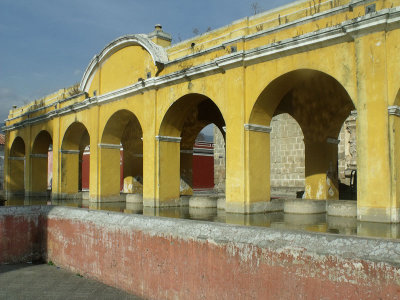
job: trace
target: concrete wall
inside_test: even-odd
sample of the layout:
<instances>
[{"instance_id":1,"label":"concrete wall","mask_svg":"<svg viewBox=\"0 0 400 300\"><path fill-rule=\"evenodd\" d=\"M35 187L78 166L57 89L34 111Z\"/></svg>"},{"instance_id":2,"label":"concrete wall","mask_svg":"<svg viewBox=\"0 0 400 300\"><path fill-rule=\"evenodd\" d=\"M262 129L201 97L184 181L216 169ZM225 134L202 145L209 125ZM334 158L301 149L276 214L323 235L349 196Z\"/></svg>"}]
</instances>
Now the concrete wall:
<instances>
[{"instance_id":1,"label":"concrete wall","mask_svg":"<svg viewBox=\"0 0 400 300\"><path fill-rule=\"evenodd\" d=\"M253 227L244 227L224 224L175 219L157 218L135 215L61 207L31 207L7 207L0 209L0 263L30 259L29 250L40 254L33 245L41 244L42 253L57 265L147 298L156 299L304 299L318 298L329 299L398 299L400 290L398 241L348 237Z\"/></svg>"}]
</instances>

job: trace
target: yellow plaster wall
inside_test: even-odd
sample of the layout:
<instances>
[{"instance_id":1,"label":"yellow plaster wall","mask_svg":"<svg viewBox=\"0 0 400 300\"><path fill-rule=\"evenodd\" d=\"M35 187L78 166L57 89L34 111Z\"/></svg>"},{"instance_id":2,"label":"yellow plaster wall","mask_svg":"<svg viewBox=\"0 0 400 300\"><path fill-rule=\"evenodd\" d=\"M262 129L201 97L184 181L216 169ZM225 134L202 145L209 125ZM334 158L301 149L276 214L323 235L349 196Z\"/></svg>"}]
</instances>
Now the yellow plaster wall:
<instances>
[{"instance_id":1,"label":"yellow plaster wall","mask_svg":"<svg viewBox=\"0 0 400 300\"><path fill-rule=\"evenodd\" d=\"M347 92L359 115L357 120L359 181L358 201L360 214L369 214L368 209L386 209L397 206L398 191L397 176L392 168L397 168L398 162L390 163L388 158L397 156L398 146L396 142L389 147L389 122L387 107L394 104L400 85L398 45L400 37L400 30L390 30L386 32L382 31L360 35L349 36L348 42L322 45L317 49L299 52L291 52L266 60L259 60L245 66L239 64L229 69L182 79L171 84L166 84L155 89L149 87L141 92L136 93L50 119L33 126L20 127L7 133L6 161L11 143L16 136L21 136L28 146L26 150L26 163L30 166L29 155L36 135L42 130L47 130L53 138L54 149L61 149L67 128L76 121L82 123L88 130L91 148L90 195L92 199L114 194L116 183L111 186L102 176L110 167L111 162L116 163L118 157L105 161L109 149L99 149L105 127L113 114L121 110L127 110L133 113L138 119L143 131L143 195L145 202L159 205L162 201L175 202L179 196L179 143L157 142L155 135L180 136L183 123L190 107L202 100L193 94L210 98L220 110L226 125L226 202L240 212L250 212L254 203L269 200L268 188L269 180L262 184L259 178L268 178L268 169L257 167L260 160L266 167L270 161L267 153L264 159L260 147L268 153L269 142L259 137L266 134L245 131L244 124L250 123L268 126L275 110L286 91L285 86L270 93L262 93L277 79L294 70L306 69L319 71L333 77ZM167 48L170 61L159 75L165 75L178 71L182 72L230 53L229 40L253 33L252 38L242 39L234 42L240 52L323 29L365 14L365 5L359 5L349 9L333 9L351 1L338 1L322 1L321 7L310 6L310 1L297 2L285 7L240 20L229 25ZM98 96L136 83L139 77L145 79L148 71L154 77L156 73L156 68L150 54L139 45L131 45L119 49L101 62L90 79L89 97L96 90ZM88 95L69 98L68 90L61 90L43 99L11 111L7 126L83 101ZM62 165L75 164L75 159L67 159L55 151L53 171L53 193L75 190L60 180ZM368 2L375 3L378 10L400 5L400 1L381 1ZM393 121L391 125L394 131L390 138L397 141L397 121ZM71 149L79 149L76 143L72 145L64 144ZM265 103L263 107L257 106L261 97ZM311 20L307 18L318 13L319 17ZM217 47L212 51L204 52L211 47ZM75 173L70 181L77 181ZM9 164L5 170L10 173ZM370 214L381 214L375 211Z\"/></svg>"},{"instance_id":2,"label":"yellow plaster wall","mask_svg":"<svg viewBox=\"0 0 400 300\"><path fill-rule=\"evenodd\" d=\"M142 46L135 45L123 48L114 53L110 56L105 58L98 66L89 89L89 95L93 95L93 91L96 90L98 95L104 94L117 89L128 86L134 83L138 82L139 78L146 79L147 77L147 73L150 72L152 77L154 77L156 73L156 68L151 56Z\"/></svg>"}]
</instances>

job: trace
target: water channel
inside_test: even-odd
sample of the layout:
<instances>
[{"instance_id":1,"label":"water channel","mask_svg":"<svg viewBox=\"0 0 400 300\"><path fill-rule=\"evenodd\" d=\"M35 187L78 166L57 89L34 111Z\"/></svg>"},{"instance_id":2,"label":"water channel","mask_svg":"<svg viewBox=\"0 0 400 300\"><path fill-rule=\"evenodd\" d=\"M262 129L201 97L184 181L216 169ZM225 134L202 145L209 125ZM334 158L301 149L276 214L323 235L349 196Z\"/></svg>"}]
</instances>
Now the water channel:
<instances>
[{"instance_id":1,"label":"water channel","mask_svg":"<svg viewBox=\"0 0 400 300\"><path fill-rule=\"evenodd\" d=\"M325 213L313 214L290 214L282 212L277 212L253 214L248 215L227 213L223 210L215 208L195 208L186 206L182 207L160 208L145 207L141 204L121 202L105 203L93 203L86 200L79 199L75 200L53 200L46 198L22 198L13 198L0 202L0 205L11 206L34 205L57 205L73 207L92 210L102 210L149 216L187 219L240 225L247 226L256 226L267 227L286 230L296 230L345 235L394 239L400 239L400 224L393 224L366 222L357 221L357 217L346 217L330 216Z\"/></svg>"}]
</instances>

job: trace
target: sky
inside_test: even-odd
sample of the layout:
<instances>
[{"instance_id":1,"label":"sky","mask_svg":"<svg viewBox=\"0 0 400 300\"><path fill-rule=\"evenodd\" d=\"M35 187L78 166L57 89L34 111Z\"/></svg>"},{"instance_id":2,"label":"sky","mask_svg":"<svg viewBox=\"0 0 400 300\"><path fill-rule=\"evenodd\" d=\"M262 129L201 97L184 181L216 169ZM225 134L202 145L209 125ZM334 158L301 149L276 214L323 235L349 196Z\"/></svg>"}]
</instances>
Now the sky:
<instances>
[{"instance_id":1,"label":"sky","mask_svg":"<svg viewBox=\"0 0 400 300\"><path fill-rule=\"evenodd\" d=\"M171 34L175 43L195 36L194 29L198 29L199 33L205 32L208 28L215 29L226 25L244 17L253 15L252 3L257 3L260 11L278 7L294 1L292 0L204 0L198 1L178 0L24 0L0 0L0 125L7 117L12 105L20 106L31 101L42 98L46 95L79 82L91 58L98 53L109 43L118 37L126 34L149 33L154 30L154 25L160 23L165 31Z\"/></svg>"}]
</instances>

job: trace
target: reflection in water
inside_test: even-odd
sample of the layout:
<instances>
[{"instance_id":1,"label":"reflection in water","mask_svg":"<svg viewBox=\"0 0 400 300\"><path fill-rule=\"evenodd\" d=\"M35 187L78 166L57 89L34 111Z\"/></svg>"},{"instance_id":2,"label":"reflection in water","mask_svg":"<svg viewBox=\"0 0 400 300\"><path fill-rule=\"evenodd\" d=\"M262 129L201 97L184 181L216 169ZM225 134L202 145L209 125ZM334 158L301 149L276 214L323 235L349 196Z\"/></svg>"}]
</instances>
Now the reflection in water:
<instances>
[{"instance_id":1,"label":"reflection in water","mask_svg":"<svg viewBox=\"0 0 400 300\"><path fill-rule=\"evenodd\" d=\"M80 199L66 200L52 200L44 198L29 198L22 197L18 198L7 199L4 204L8 206L39 205L56 205L83 208L94 210L103 210L133 214L141 214L146 216L176 218L198 220L248 226L258 226L275 228L277 229L310 231L346 235L395 239L400 239L400 224L388 224L382 223L360 222L355 218L349 217L328 216L325 214L291 214L280 212L253 214L248 215L227 213L223 210L215 208L195 208L186 206L182 207L171 207L159 208L145 207L140 203L113 202L109 203L95 203Z\"/></svg>"}]
</instances>

